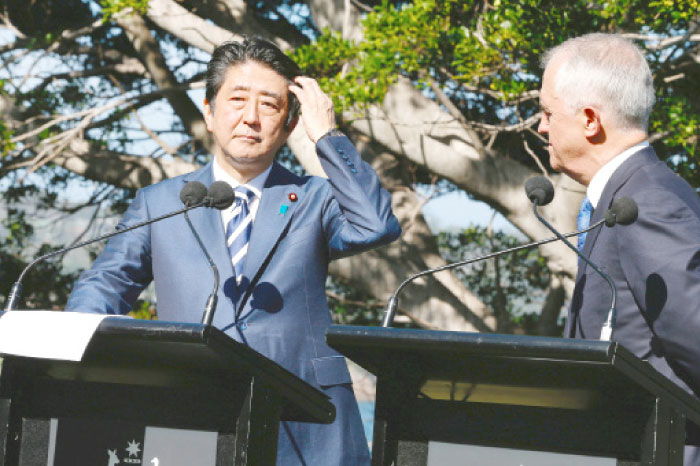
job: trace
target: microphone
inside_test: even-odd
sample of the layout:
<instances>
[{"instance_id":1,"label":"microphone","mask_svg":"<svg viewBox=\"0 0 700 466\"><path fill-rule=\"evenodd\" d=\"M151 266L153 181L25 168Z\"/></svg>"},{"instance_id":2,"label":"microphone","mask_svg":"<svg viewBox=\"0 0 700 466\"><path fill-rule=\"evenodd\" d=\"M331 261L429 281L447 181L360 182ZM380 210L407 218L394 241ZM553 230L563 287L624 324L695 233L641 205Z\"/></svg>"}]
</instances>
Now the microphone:
<instances>
[{"instance_id":1,"label":"microphone","mask_svg":"<svg viewBox=\"0 0 700 466\"><path fill-rule=\"evenodd\" d=\"M201 323L207 326L211 326L218 299L218 291L220 280L218 269L192 223L187 212L184 212L185 219L194 236L200 248L203 252L212 270L214 277L214 284L213 289L206 301ZM206 205L210 207L214 207L220 210L226 209L233 203L235 196L233 189L228 183L221 181L217 181L212 184L207 192L206 188L200 182L196 188L197 194L206 193L202 197ZM191 199L181 194L180 200L187 206Z\"/></svg>"},{"instance_id":2,"label":"microphone","mask_svg":"<svg viewBox=\"0 0 700 466\"><path fill-rule=\"evenodd\" d=\"M201 189L191 184L196 182L190 182L185 185L181 191L181 200L184 196L189 202L189 205L182 209L127 227L121 228L116 231L88 240L73 245L41 256L30 263L24 268L8 294L4 310L5 312L14 310L21 296L22 288L22 281L27 272L36 264L55 256L63 254L70 251L141 227L188 211L200 207L207 206L214 203L214 199L210 199L202 195ZM216 202L223 202L218 197Z\"/></svg>"},{"instance_id":3,"label":"microphone","mask_svg":"<svg viewBox=\"0 0 700 466\"><path fill-rule=\"evenodd\" d=\"M600 341L610 341L617 314L616 304L617 298L617 290L612 278L586 257L560 233L540 215L537 209L538 205L547 205L553 198L554 189L551 182L543 176L537 176L527 180L525 184L526 194L533 204L533 211L538 220L553 233L583 261L608 282L612 293L611 306L608 312L606 322L602 325ZM630 198L619 198L614 201L610 208L605 214L603 221L608 226L613 226L617 223L626 225L636 221L638 210L636 202Z\"/></svg>"},{"instance_id":4,"label":"microphone","mask_svg":"<svg viewBox=\"0 0 700 466\"><path fill-rule=\"evenodd\" d=\"M198 203L202 202L207 195L207 188L201 183L197 181L193 181L186 184L181 191L179 196L181 201L187 207L191 206Z\"/></svg>"},{"instance_id":5,"label":"microphone","mask_svg":"<svg viewBox=\"0 0 700 466\"><path fill-rule=\"evenodd\" d=\"M636 221L638 214L638 207L636 203L633 199L626 197L622 197L614 200L609 210L605 214L604 218L606 226L611 227L618 223L622 225L628 225Z\"/></svg>"},{"instance_id":6,"label":"microphone","mask_svg":"<svg viewBox=\"0 0 700 466\"><path fill-rule=\"evenodd\" d=\"M207 207L215 207L216 209L223 210L232 205L235 199L235 194L231 186L227 183L223 181L214 181L211 185L204 200Z\"/></svg>"},{"instance_id":7,"label":"microphone","mask_svg":"<svg viewBox=\"0 0 700 466\"><path fill-rule=\"evenodd\" d=\"M382 323L382 327L390 327L393 321L398 305L398 295L406 285L419 277L485 260L518 251L524 249L550 243L561 239L558 235L538 241L516 246L511 248L470 259L454 263L448 264L435 268L419 272L405 279L398 287L387 303ZM611 208L606 214L605 219L599 221L582 230L565 234L564 237L572 237L592 230L599 227L603 224L609 227L613 227L616 223L625 224L631 223L632 210L628 202L624 201L625 206L620 206L613 202ZM628 198L620 198L630 200L634 208L634 219L636 219L636 203L632 200ZM546 190L544 190L542 199L546 201ZM549 201L553 198L553 194Z\"/></svg>"},{"instance_id":8,"label":"microphone","mask_svg":"<svg viewBox=\"0 0 700 466\"><path fill-rule=\"evenodd\" d=\"M538 205L543 206L548 204L553 200L554 194L554 187L550 180L543 176L536 176L528 179L525 183L525 189L527 196L531 202L537 202Z\"/></svg>"}]
</instances>

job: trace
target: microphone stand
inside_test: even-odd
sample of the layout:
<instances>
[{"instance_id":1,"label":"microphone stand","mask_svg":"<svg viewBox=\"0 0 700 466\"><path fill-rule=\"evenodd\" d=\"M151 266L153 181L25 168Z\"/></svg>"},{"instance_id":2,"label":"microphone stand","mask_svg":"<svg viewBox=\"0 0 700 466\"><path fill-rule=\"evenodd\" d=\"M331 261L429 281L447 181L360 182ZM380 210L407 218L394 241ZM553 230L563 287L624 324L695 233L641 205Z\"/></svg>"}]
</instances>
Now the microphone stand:
<instances>
[{"instance_id":1,"label":"microphone stand","mask_svg":"<svg viewBox=\"0 0 700 466\"><path fill-rule=\"evenodd\" d=\"M213 318L219 296L217 295L220 281L218 269L215 264L194 227L186 211L184 216L201 249L204 253L214 274L214 285L213 290L207 300L205 305L205 309L202 318L201 323L208 327L212 325Z\"/></svg>"},{"instance_id":2,"label":"microphone stand","mask_svg":"<svg viewBox=\"0 0 700 466\"><path fill-rule=\"evenodd\" d=\"M406 285L417 278L437 272L454 268L514 252L528 248L538 246L559 240L562 240L568 243L565 237L570 237L585 233L598 227L606 221L603 219L590 226L586 229L563 235L557 232L554 233L558 236L548 238L535 242L524 244L500 251L495 252L482 256L462 261L423 271L411 276L403 281L389 299L386 307L382 323L382 327L390 327L393 321L398 305L398 295Z\"/></svg>"},{"instance_id":3,"label":"microphone stand","mask_svg":"<svg viewBox=\"0 0 700 466\"><path fill-rule=\"evenodd\" d=\"M608 312L606 322L602 325L600 341L610 341L612 332L616 319L617 311L616 307L617 293L616 287L610 276L604 272L595 264L586 257L560 233L540 215L537 209L538 202L536 198L532 199L533 211L535 215L542 224L551 231L568 247L576 253L576 255L607 281L611 288L612 292L611 306ZM605 222L604 218L601 222Z\"/></svg>"},{"instance_id":4,"label":"microphone stand","mask_svg":"<svg viewBox=\"0 0 700 466\"><path fill-rule=\"evenodd\" d=\"M118 234L124 233L160 220L184 213L190 210L207 205L207 200L203 201L173 212L127 227L118 230L95 238L78 243L69 247L58 250L44 255L34 260L25 267L15 282L14 282L8 295L4 311L13 311L21 295L22 289L22 281L29 269L37 263L57 255L63 254L70 251L90 244L102 240L107 239Z\"/></svg>"}]
</instances>

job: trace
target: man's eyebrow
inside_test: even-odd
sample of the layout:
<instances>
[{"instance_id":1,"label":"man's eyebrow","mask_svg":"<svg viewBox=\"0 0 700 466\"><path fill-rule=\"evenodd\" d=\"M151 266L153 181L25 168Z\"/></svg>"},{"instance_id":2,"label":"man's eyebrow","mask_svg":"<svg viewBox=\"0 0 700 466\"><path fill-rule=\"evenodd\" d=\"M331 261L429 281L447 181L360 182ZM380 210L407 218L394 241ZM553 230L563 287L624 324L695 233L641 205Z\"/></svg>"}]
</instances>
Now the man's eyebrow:
<instances>
[{"instance_id":1,"label":"man's eyebrow","mask_svg":"<svg viewBox=\"0 0 700 466\"><path fill-rule=\"evenodd\" d=\"M282 96L279 94L275 92L263 90L261 90L260 93L267 96L274 98L279 101L283 100L282 99Z\"/></svg>"},{"instance_id":2,"label":"man's eyebrow","mask_svg":"<svg viewBox=\"0 0 700 466\"><path fill-rule=\"evenodd\" d=\"M262 90L261 89L260 94L274 98L279 101L283 100L282 99L281 95L272 91ZM249 86L241 85L236 85L231 88L231 91L250 91L250 87Z\"/></svg>"}]
</instances>

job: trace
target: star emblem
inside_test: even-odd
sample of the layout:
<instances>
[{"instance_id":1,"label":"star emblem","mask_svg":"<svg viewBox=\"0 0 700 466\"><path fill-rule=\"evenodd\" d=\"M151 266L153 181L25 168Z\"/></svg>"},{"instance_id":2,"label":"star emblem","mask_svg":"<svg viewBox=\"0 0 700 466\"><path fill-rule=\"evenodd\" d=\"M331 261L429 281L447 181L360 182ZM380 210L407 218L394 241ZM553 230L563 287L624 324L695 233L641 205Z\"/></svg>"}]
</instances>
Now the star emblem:
<instances>
[{"instance_id":1,"label":"star emblem","mask_svg":"<svg viewBox=\"0 0 700 466\"><path fill-rule=\"evenodd\" d=\"M139 443L134 440L130 442L128 442L128 446L126 449L129 454L130 458L132 456L137 456L140 451L141 451L139 447L140 445Z\"/></svg>"}]
</instances>

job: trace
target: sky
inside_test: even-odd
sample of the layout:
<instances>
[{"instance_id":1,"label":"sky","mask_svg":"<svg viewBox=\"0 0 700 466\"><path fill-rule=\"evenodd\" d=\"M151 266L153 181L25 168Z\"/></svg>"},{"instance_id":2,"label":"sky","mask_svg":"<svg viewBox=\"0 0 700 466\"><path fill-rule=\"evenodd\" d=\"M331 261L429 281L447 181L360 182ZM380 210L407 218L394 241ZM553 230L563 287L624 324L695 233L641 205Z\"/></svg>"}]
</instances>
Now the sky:
<instances>
[{"instance_id":1,"label":"sky","mask_svg":"<svg viewBox=\"0 0 700 466\"><path fill-rule=\"evenodd\" d=\"M462 230L471 225L487 226L495 210L484 202L471 200L464 191L454 191L430 200L423 209L423 214L432 232L450 231L450 232ZM499 213L497 213L494 222L494 229L514 235L521 235L518 229Z\"/></svg>"}]
</instances>

